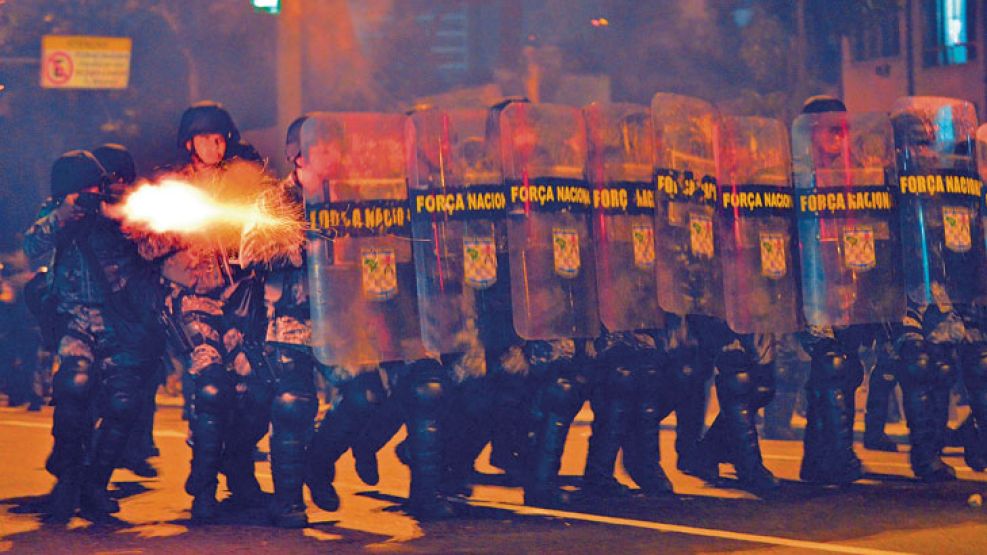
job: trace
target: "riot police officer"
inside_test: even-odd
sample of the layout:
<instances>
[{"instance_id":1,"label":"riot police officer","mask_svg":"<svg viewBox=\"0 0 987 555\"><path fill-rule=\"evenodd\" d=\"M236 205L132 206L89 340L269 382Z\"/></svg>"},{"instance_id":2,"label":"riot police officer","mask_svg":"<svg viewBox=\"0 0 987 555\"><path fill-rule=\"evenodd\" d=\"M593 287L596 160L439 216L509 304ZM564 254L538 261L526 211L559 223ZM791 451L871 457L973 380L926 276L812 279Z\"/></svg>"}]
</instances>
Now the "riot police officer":
<instances>
[{"instance_id":1,"label":"riot police officer","mask_svg":"<svg viewBox=\"0 0 987 555\"><path fill-rule=\"evenodd\" d=\"M153 368L158 342L154 308L159 292L155 270L140 257L136 245L124 236L118 224L103 215L101 206L112 201L105 170L90 152L73 150L61 156L52 167L52 196L25 236L25 252L35 259L51 255L48 287L55 310L45 316L55 322L42 322L43 326L55 325L60 366L53 380L53 393L56 406L52 432L55 442L45 468L59 479L51 495L50 517L66 522L79 507L86 517L99 521L120 508L106 496L106 488L113 470L118 465L133 423L141 409L142 389ZM96 412L100 422L94 433L94 420L91 410L97 394Z\"/></svg>"}]
</instances>

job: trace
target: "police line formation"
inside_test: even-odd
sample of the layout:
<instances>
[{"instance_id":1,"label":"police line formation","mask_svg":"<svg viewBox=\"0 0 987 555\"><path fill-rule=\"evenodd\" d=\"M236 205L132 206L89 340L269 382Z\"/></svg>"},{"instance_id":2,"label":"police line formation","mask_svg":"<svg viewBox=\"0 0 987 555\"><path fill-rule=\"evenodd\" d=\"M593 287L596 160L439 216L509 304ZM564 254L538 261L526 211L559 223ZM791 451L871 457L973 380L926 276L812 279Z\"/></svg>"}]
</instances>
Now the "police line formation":
<instances>
[{"instance_id":1,"label":"police line formation","mask_svg":"<svg viewBox=\"0 0 987 555\"><path fill-rule=\"evenodd\" d=\"M951 386L962 376L979 436L965 458L976 471L987 467L987 340L982 335L987 210L976 159L977 119L972 104L951 98L911 97L897 101L891 114L848 112L837 98L813 97L789 130L778 120L722 115L704 100L659 92L649 106L595 103L583 109L509 99L487 110L426 108L407 115L375 113L309 113L287 131L286 152L294 171L271 188L282 205L296 208L305 233L278 263L254 263L247 252L220 252L170 236L129 236L97 207L118 198L134 179L133 162L120 146L65 153L52 167L52 197L26 235L25 250L36 259L48 259L51 270L35 280L32 301L61 364L54 379L54 446L46 467L56 478L49 518L64 521L77 513L97 521L120 509L105 491L140 404L139 390L166 342L185 357L194 388L190 424L191 468L186 484L194 522L216 518L218 475L223 474L235 508L268 503L274 525L306 526L303 486L318 507L333 512L341 502L333 487L334 465L351 448L361 480L377 483L376 452L405 424L408 438L397 451L411 472L408 512L424 520L454 515L454 496L467 495L474 459L492 441L492 462L524 489L525 504L560 508L570 501L557 480L567 431L586 398L595 413L581 492L605 497L626 492L613 477L617 452L643 495L667 496L674 490L659 461L659 423L675 410L677 465L684 472L718 484L720 462L734 465L738 486L764 496L780 486L761 458L754 414L773 399L776 337L794 333L811 357L802 479L819 484L849 484L865 472L853 449L854 392L863 378L860 348L875 348L884 372L891 368L902 386L915 476L927 482L954 480L956 472L941 459ZM190 161L177 174L204 187L238 160L259 161L221 105L207 102L191 106L182 116L177 142ZM252 451L270 427L274 496L263 495L255 477ZM328 378L339 394L317 426L316 372ZM719 411L709 430L704 427L706 383L714 374Z\"/></svg>"}]
</instances>

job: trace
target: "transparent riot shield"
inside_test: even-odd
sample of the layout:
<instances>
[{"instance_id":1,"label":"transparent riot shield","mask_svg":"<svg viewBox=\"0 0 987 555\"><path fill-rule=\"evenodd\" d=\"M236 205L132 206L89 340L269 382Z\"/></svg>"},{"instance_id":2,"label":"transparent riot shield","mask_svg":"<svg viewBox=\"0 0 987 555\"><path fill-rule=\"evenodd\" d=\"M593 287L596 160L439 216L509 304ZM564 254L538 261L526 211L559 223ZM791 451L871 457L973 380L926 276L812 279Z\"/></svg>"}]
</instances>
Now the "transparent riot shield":
<instances>
[{"instance_id":1,"label":"transparent riot shield","mask_svg":"<svg viewBox=\"0 0 987 555\"><path fill-rule=\"evenodd\" d=\"M796 192L795 207L798 232L803 313L807 324L820 326L861 324L900 321L904 314L904 304L895 200L893 192L894 157L891 127L886 114L829 112L801 115L793 122L792 133L793 174Z\"/></svg>"},{"instance_id":2,"label":"transparent riot shield","mask_svg":"<svg viewBox=\"0 0 987 555\"><path fill-rule=\"evenodd\" d=\"M656 268L658 303L663 310L680 315L695 314L723 317L722 276L714 224L717 204L717 189L715 177L714 135L719 116L712 105L702 100L674 94L658 93L652 98L651 111L654 131Z\"/></svg>"},{"instance_id":3,"label":"transparent riot shield","mask_svg":"<svg viewBox=\"0 0 987 555\"><path fill-rule=\"evenodd\" d=\"M798 306L798 290L794 265L793 195L791 181L790 142L784 125L774 119L723 116L718 134L717 169L719 212L716 222L723 276L725 317L728 325L735 333L788 333L799 329Z\"/></svg>"},{"instance_id":4,"label":"transparent riot shield","mask_svg":"<svg viewBox=\"0 0 987 555\"><path fill-rule=\"evenodd\" d=\"M896 101L891 114L899 179L895 189L898 200L905 287L908 299L918 305L971 302L978 292L980 276L969 269L979 267L984 251L980 214L981 181L977 172L975 155L976 113L972 104L956 99L933 97L906 97Z\"/></svg>"},{"instance_id":5,"label":"transparent riot shield","mask_svg":"<svg viewBox=\"0 0 987 555\"><path fill-rule=\"evenodd\" d=\"M410 235L410 214L407 198L406 170L409 165L405 143L406 117L402 115L359 113L314 114L304 123L301 134L303 158L308 169L319 174L321 186L303 186L310 230L307 245L312 325L312 349L319 362L352 370L388 361L421 359L425 356L420 333Z\"/></svg>"},{"instance_id":6,"label":"transparent riot shield","mask_svg":"<svg viewBox=\"0 0 987 555\"><path fill-rule=\"evenodd\" d=\"M586 160L586 134L582 115L578 109L559 105L515 103L507 106L500 114L500 140L503 172L506 186L512 299L515 329L522 338L529 340L545 340L576 337L595 337L599 330L596 297L596 285L590 217L592 203L591 192L584 176Z\"/></svg>"},{"instance_id":7,"label":"transparent riot shield","mask_svg":"<svg viewBox=\"0 0 987 555\"><path fill-rule=\"evenodd\" d=\"M987 182L987 124L983 124L977 129L976 138L976 146L978 170L981 183ZM987 191L982 190L980 207L981 223L985 252L987 252ZM981 280L979 293L981 305L987 304L987 280ZM981 276L987 276L987 254L982 259L979 272Z\"/></svg>"},{"instance_id":8,"label":"transparent riot shield","mask_svg":"<svg viewBox=\"0 0 987 555\"><path fill-rule=\"evenodd\" d=\"M652 180L653 133L648 107L629 104L593 104L584 109L589 145L588 175L593 195L593 227L600 319L607 330L614 332L661 328L664 324L663 312L658 308L655 274L654 191Z\"/></svg>"},{"instance_id":9,"label":"transparent riot shield","mask_svg":"<svg viewBox=\"0 0 987 555\"><path fill-rule=\"evenodd\" d=\"M409 184L419 306L424 344L430 350L441 353L466 352L477 345L477 292L492 288L498 281L498 236L504 244L505 197L494 149L485 142L486 110L457 110L445 111L430 109L412 115L416 138L416 156L411 166Z\"/></svg>"}]
</instances>

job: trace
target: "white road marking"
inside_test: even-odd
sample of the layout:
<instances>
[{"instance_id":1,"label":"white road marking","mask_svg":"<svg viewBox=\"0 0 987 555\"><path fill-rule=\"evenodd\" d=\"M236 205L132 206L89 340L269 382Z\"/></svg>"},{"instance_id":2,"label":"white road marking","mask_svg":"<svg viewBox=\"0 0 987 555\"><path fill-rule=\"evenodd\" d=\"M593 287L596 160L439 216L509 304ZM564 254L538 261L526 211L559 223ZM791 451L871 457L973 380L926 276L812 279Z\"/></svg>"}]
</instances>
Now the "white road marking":
<instances>
[{"instance_id":1,"label":"white road marking","mask_svg":"<svg viewBox=\"0 0 987 555\"><path fill-rule=\"evenodd\" d=\"M0 425L4 425L27 428L45 429L50 430L52 426L51 423L10 420L0 420ZM157 429L153 431L154 436L161 437L185 439L188 436L184 433L167 430Z\"/></svg>"},{"instance_id":2,"label":"white road marking","mask_svg":"<svg viewBox=\"0 0 987 555\"><path fill-rule=\"evenodd\" d=\"M695 536L717 538L738 541L836 553L846 553L860 555L902 555L907 552L887 551L867 548L762 535L662 523L573 512L522 506L494 501L470 500L469 504L473 506L511 511L519 515L544 516L620 526L639 528Z\"/></svg>"}]
</instances>

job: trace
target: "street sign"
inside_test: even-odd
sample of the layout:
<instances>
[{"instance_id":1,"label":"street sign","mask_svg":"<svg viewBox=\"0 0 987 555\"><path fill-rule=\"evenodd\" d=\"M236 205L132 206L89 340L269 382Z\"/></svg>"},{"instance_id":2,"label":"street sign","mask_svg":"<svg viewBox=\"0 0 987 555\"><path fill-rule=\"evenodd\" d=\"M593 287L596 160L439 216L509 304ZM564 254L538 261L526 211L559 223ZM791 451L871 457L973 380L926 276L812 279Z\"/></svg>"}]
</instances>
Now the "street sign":
<instances>
[{"instance_id":1,"label":"street sign","mask_svg":"<svg viewBox=\"0 0 987 555\"><path fill-rule=\"evenodd\" d=\"M281 0L250 0L256 12L265 12L271 14L278 14L281 10Z\"/></svg>"},{"instance_id":2,"label":"street sign","mask_svg":"<svg viewBox=\"0 0 987 555\"><path fill-rule=\"evenodd\" d=\"M42 37L41 73L40 78L42 88L90 89L126 89L129 81L132 46L131 38L116 37L47 35Z\"/></svg>"}]
</instances>

